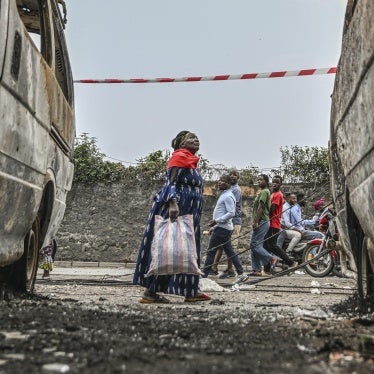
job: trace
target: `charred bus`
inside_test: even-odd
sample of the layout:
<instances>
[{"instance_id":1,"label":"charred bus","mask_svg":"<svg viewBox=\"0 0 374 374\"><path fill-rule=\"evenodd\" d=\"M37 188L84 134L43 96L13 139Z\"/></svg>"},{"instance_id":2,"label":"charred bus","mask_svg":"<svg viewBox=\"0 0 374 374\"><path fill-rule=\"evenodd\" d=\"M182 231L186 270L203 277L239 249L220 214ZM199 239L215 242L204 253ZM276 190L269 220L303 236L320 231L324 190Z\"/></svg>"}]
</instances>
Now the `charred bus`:
<instances>
[{"instance_id":1,"label":"charred bus","mask_svg":"<svg viewBox=\"0 0 374 374\"><path fill-rule=\"evenodd\" d=\"M359 294L361 303L364 308L374 306L374 114L374 2L370 0L348 0L343 35L341 55L337 71L332 99L330 147L330 155L332 191L336 208L338 227L342 244L347 253L353 253L357 272Z\"/></svg>"},{"instance_id":2,"label":"charred bus","mask_svg":"<svg viewBox=\"0 0 374 374\"><path fill-rule=\"evenodd\" d=\"M75 135L72 74L64 34L64 2L60 0L0 0L0 283L22 291L32 291L38 266L39 249L49 243L56 233L64 214L66 196L71 187L73 174L72 151Z\"/></svg>"}]
</instances>

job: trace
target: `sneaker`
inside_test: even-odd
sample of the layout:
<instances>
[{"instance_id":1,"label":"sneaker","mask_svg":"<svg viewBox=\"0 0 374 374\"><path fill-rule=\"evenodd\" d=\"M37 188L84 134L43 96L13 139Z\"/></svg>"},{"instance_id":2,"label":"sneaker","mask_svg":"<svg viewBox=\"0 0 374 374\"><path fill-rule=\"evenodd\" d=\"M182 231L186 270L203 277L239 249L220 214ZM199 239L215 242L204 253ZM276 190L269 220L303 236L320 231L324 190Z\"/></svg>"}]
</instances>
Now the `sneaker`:
<instances>
[{"instance_id":1,"label":"sneaker","mask_svg":"<svg viewBox=\"0 0 374 374\"><path fill-rule=\"evenodd\" d=\"M223 279L232 278L236 276L236 273L234 271L230 270L226 270L221 274L220 274L218 278L221 279Z\"/></svg>"},{"instance_id":2,"label":"sneaker","mask_svg":"<svg viewBox=\"0 0 374 374\"><path fill-rule=\"evenodd\" d=\"M218 275L218 270L212 270L212 269L208 271L208 275Z\"/></svg>"},{"instance_id":3,"label":"sneaker","mask_svg":"<svg viewBox=\"0 0 374 374\"><path fill-rule=\"evenodd\" d=\"M243 272L240 276L239 274L235 281L235 284L242 283L246 281L247 279L248 281L249 276L244 273Z\"/></svg>"},{"instance_id":4,"label":"sneaker","mask_svg":"<svg viewBox=\"0 0 374 374\"><path fill-rule=\"evenodd\" d=\"M274 272L276 266L278 262L278 259L276 257L272 257L274 258L270 261L270 271L271 273Z\"/></svg>"}]
</instances>

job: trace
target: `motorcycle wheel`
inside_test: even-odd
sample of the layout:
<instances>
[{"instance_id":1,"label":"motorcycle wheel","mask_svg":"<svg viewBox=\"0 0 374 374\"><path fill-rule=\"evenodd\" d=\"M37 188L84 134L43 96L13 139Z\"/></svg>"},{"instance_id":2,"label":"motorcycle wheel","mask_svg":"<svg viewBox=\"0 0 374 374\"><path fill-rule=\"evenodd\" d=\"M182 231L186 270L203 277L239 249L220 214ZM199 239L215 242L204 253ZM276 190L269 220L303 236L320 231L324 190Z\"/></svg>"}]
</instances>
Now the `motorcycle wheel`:
<instances>
[{"instance_id":1,"label":"motorcycle wheel","mask_svg":"<svg viewBox=\"0 0 374 374\"><path fill-rule=\"evenodd\" d=\"M328 275L332 270L334 266L334 262L330 253L328 253L323 256L319 258L305 266L305 271L310 275L314 277L324 277ZM319 245L311 245L306 247L303 253L303 262L309 261L319 254Z\"/></svg>"}]
</instances>

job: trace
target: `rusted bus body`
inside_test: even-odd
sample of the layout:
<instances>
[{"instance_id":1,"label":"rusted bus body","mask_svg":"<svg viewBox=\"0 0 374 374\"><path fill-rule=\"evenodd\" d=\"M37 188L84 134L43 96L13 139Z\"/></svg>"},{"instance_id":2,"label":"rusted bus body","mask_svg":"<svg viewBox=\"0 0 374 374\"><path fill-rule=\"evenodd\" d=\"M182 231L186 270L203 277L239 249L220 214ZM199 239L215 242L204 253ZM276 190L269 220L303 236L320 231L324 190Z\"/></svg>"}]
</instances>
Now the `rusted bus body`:
<instances>
[{"instance_id":1,"label":"rusted bus body","mask_svg":"<svg viewBox=\"0 0 374 374\"><path fill-rule=\"evenodd\" d=\"M347 8L341 55L338 67L332 99L330 149L332 184L332 191L336 207L341 241L345 248L353 253L356 261L358 277L358 285L362 301L371 303L374 298L374 187L374 117L373 113L374 101L374 2L370 0L349 0Z\"/></svg>"},{"instance_id":2,"label":"rusted bus body","mask_svg":"<svg viewBox=\"0 0 374 374\"><path fill-rule=\"evenodd\" d=\"M55 235L64 214L66 196L71 187L73 174L72 151L75 134L72 75L64 37L62 18L56 0L1 0L0 4L0 281L17 278L16 271L20 271L18 261L26 262L28 278L35 275L39 248L49 242ZM36 35L39 39L35 42L30 35ZM33 280L28 279L26 283L30 284L32 290Z\"/></svg>"}]
</instances>

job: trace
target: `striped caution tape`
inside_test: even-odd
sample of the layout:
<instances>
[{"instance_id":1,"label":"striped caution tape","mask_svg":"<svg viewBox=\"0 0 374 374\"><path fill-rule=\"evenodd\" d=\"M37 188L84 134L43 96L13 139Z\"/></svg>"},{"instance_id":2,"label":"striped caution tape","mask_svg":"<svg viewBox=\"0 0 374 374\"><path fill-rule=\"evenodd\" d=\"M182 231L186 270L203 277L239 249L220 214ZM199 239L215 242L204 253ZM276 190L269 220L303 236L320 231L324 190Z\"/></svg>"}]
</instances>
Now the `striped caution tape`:
<instances>
[{"instance_id":1,"label":"striped caution tape","mask_svg":"<svg viewBox=\"0 0 374 374\"><path fill-rule=\"evenodd\" d=\"M308 69L292 71L279 71L263 73L252 73L228 75L204 76L173 78L153 78L149 79L145 78L121 79L88 79L74 80L74 83L86 83L90 84L103 83L108 84L131 83L167 83L190 82L218 81L237 80L257 79L272 78L278 78L299 76L306 76L326 74L335 74L337 69L335 66L330 68L326 68Z\"/></svg>"}]
</instances>

